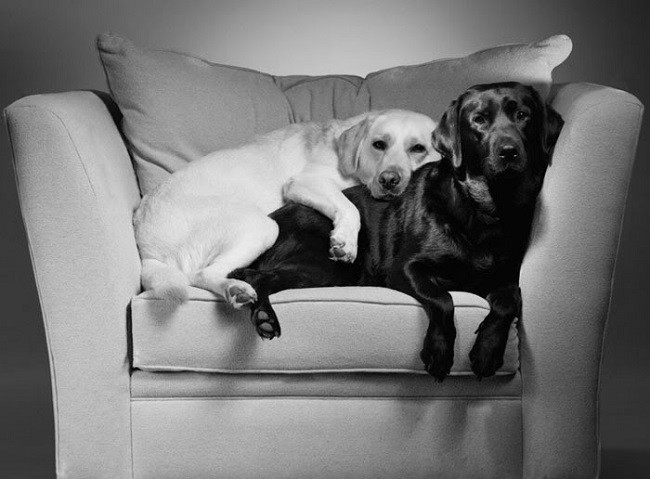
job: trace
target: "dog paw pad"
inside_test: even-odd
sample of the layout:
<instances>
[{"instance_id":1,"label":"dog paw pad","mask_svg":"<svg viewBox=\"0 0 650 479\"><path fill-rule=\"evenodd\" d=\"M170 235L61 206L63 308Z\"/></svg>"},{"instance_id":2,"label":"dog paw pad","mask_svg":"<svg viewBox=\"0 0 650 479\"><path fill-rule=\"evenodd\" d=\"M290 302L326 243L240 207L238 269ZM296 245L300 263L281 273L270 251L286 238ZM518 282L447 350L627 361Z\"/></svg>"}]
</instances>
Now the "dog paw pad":
<instances>
[{"instance_id":1,"label":"dog paw pad","mask_svg":"<svg viewBox=\"0 0 650 479\"><path fill-rule=\"evenodd\" d=\"M258 328L264 331L269 333L273 332L274 328L273 327L270 323L260 323L258 326Z\"/></svg>"},{"instance_id":2,"label":"dog paw pad","mask_svg":"<svg viewBox=\"0 0 650 479\"><path fill-rule=\"evenodd\" d=\"M281 335L281 331L279 323L273 315L268 312L261 309L257 309L252 312L252 316L251 318L259 336L263 339L268 339L270 340Z\"/></svg>"},{"instance_id":3,"label":"dog paw pad","mask_svg":"<svg viewBox=\"0 0 650 479\"><path fill-rule=\"evenodd\" d=\"M337 261L341 261L351 263L356 259L356 246L351 242L347 242L340 238L332 236L330 239L330 244L329 255L330 259Z\"/></svg>"},{"instance_id":4,"label":"dog paw pad","mask_svg":"<svg viewBox=\"0 0 650 479\"><path fill-rule=\"evenodd\" d=\"M253 288L245 283L237 283L228 287L227 292L227 298L232 307L236 309L239 309L256 301L257 299L257 295Z\"/></svg>"}]
</instances>

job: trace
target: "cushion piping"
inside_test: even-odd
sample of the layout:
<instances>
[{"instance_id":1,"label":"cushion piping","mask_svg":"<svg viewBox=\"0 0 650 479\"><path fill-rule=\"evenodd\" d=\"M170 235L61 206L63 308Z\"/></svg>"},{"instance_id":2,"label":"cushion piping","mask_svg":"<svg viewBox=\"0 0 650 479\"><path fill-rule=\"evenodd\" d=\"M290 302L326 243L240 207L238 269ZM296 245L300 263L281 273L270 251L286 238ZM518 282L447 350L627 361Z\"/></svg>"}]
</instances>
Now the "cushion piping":
<instances>
[{"instance_id":1,"label":"cushion piping","mask_svg":"<svg viewBox=\"0 0 650 479\"><path fill-rule=\"evenodd\" d=\"M287 299L271 301L273 305L282 304L305 303L347 303L368 304L372 304L390 306L400 306L423 307L419 304L409 303L384 302L367 300L353 299L348 299L344 300L340 299ZM188 300L191 302L210 302L226 304L226 301L219 298L195 298ZM453 308L478 308L489 312L490 308L477 304L455 304ZM163 298L154 298L140 297L135 299L145 301L165 301Z\"/></svg>"},{"instance_id":2,"label":"cushion piping","mask_svg":"<svg viewBox=\"0 0 650 479\"><path fill-rule=\"evenodd\" d=\"M206 373L229 374L280 374L325 374L362 373L397 374L407 374L428 375L427 371L404 368L355 368L295 369L232 369L193 367L174 366L138 365L133 368L150 372L191 372ZM470 376L474 374L472 371L451 371L448 376ZM500 370L495 373L496 376L503 376L514 375L517 371L504 371Z\"/></svg>"},{"instance_id":3,"label":"cushion piping","mask_svg":"<svg viewBox=\"0 0 650 479\"><path fill-rule=\"evenodd\" d=\"M413 400L417 401L421 400L452 401L460 400L469 401L514 400L522 400L521 396L517 395L477 396L416 396L412 395L398 396L348 396L336 395L332 396L320 395L315 396L303 395L277 395L247 396L241 395L239 396L139 396L131 397L131 402L142 401L195 401L208 400L212 401L223 400L264 400L293 399L316 400L392 400Z\"/></svg>"}]
</instances>

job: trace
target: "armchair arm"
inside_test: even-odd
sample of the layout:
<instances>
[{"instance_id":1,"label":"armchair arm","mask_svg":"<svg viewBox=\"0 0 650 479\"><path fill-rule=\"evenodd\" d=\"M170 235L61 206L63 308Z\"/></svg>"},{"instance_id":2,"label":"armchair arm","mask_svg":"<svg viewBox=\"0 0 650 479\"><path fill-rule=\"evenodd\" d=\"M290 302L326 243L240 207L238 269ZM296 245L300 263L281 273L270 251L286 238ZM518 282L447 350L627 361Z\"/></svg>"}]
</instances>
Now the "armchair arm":
<instances>
[{"instance_id":1,"label":"armchair arm","mask_svg":"<svg viewBox=\"0 0 650 479\"><path fill-rule=\"evenodd\" d=\"M127 307L131 298L140 289L140 264L130 219L140 197L130 158L107 105L95 94L88 91L25 97L8 107L5 114L14 157L14 165L20 203L46 332L51 371L56 433L57 477L131 477L130 402L130 383L127 344Z\"/></svg>"},{"instance_id":2,"label":"armchair arm","mask_svg":"<svg viewBox=\"0 0 650 479\"><path fill-rule=\"evenodd\" d=\"M633 96L620 90L584 83L558 85L552 104L564 118L565 124L555 150L552 164L547 173L530 245L521 272L523 302L521 346L521 367L523 382L523 478L554 477L596 477L599 470L598 394L602 346L612 287L612 281L628 185L634 159L643 110L642 104Z\"/></svg>"}]
</instances>

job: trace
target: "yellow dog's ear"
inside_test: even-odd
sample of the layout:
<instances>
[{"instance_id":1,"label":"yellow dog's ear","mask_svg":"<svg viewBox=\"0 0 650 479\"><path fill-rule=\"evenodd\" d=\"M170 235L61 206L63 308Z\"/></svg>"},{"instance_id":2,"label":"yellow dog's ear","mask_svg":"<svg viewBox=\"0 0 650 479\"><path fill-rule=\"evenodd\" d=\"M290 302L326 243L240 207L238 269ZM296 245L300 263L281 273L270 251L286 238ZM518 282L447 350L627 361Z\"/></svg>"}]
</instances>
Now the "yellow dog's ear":
<instances>
[{"instance_id":1,"label":"yellow dog's ear","mask_svg":"<svg viewBox=\"0 0 650 479\"><path fill-rule=\"evenodd\" d=\"M449 158L456 169L462 165L462 153L460 127L460 112L464 95L456 100L454 100L443 115L438 125L432 134L432 143L434 148L441 154L443 158Z\"/></svg>"},{"instance_id":2,"label":"yellow dog's ear","mask_svg":"<svg viewBox=\"0 0 650 479\"><path fill-rule=\"evenodd\" d=\"M359 167L362 141L367 137L371 124L377 116L376 114L368 114L358 123L342 132L340 136L335 140L336 144L336 148L339 158L339 163L342 173L349 176L355 174Z\"/></svg>"}]
</instances>

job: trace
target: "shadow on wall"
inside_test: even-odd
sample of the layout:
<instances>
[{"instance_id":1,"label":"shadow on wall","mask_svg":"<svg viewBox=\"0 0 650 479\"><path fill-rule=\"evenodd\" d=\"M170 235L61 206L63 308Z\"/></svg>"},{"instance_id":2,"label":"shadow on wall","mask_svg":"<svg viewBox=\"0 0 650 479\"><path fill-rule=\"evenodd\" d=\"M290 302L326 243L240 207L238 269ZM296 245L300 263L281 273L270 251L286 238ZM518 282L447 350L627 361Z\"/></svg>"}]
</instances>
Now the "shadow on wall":
<instances>
[{"instance_id":1,"label":"shadow on wall","mask_svg":"<svg viewBox=\"0 0 650 479\"><path fill-rule=\"evenodd\" d=\"M628 449L606 449L602 451L601 462L601 479L647 479L648 475L648 459L649 451L640 449L636 450Z\"/></svg>"}]
</instances>

